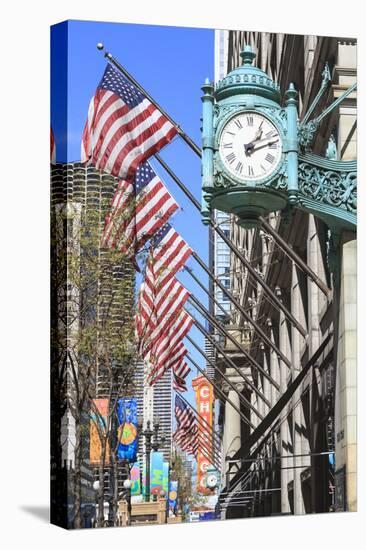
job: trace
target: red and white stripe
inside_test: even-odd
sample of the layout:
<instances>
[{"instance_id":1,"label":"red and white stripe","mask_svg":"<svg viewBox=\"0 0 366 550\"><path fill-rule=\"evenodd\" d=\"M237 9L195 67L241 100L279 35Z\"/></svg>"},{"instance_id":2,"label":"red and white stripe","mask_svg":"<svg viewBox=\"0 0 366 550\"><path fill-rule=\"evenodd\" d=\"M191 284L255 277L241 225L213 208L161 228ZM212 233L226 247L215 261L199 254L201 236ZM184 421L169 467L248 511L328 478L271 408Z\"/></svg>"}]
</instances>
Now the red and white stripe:
<instances>
[{"instance_id":1,"label":"red and white stripe","mask_svg":"<svg viewBox=\"0 0 366 550\"><path fill-rule=\"evenodd\" d=\"M89 105L88 116L83 134L81 152L81 161L91 163L97 168L122 179L131 179L138 165L155 153L172 140L177 133L176 129L156 107L146 98L136 106L131 108L125 103L119 95L109 90L98 88Z\"/></svg>"},{"instance_id":2,"label":"red and white stripe","mask_svg":"<svg viewBox=\"0 0 366 550\"><path fill-rule=\"evenodd\" d=\"M176 347L181 343L185 336L189 331L194 321L184 309L180 314L176 321L171 324L168 330L164 335L157 339L148 355L148 358L151 366L151 370L149 374L150 379L154 380L161 376L165 371L167 362L175 353Z\"/></svg>"},{"instance_id":3,"label":"red and white stripe","mask_svg":"<svg viewBox=\"0 0 366 550\"><path fill-rule=\"evenodd\" d=\"M196 423L189 428L178 427L173 436L173 441L184 451L195 456L196 456L199 448L198 428Z\"/></svg>"},{"instance_id":4,"label":"red and white stripe","mask_svg":"<svg viewBox=\"0 0 366 550\"><path fill-rule=\"evenodd\" d=\"M183 358L176 362L176 363L173 367L173 388L174 390L182 393L188 390L185 378L186 379L191 370Z\"/></svg>"},{"instance_id":5,"label":"red and white stripe","mask_svg":"<svg viewBox=\"0 0 366 550\"><path fill-rule=\"evenodd\" d=\"M192 253L192 250L176 230L172 227L160 242L152 251L147 262L145 280L154 282L157 287L161 287L181 269Z\"/></svg>"},{"instance_id":6,"label":"red and white stripe","mask_svg":"<svg viewBox=\"0 0 366 550\"><path fill-rule=\"evenodd\" d=\"M185 356L188 352L183 342L180 342L171 353L169 357L165 362L162 368L159 368L149 374L148 379L150 385L152 385L158 381L165 373L167 371L170 369L174 370L176 365L183 361Z\"/></svg>"},{"instance_id":7,"label":"red and white stripe","mask_svg":"<svg viewBox=\"0 0 366 550\"><path fill-rule=\"evenodd\" d=\"M153 180L136 195L134 184L124 180L120 181L112 201L109 213L107 216L101 242L103 248L115 248L126 253L131 252L136 253L167 221L170 217L179 207L174 199L157 175Z\"/></svg>"},{"instance_id":8,"label":"red and white stripe","mask_svg":"<svg viewBox=\"0 0 366 550\"><path fill-rule=\"evenodd\" d=\"M138 308L136 316L136 331L140 346L140 351L144 356L158 337L163 335L168 329L175 319L176 320L182 309L190 294L188 291L175 277L167 282L167 284L157 292L152 287L150 280L145 281L142 285L139 295L138 302Z\"/></svg>"},{"instance_id":9,"label":"red and white stripe","mask_svg":"<svg viewBox=\"0 0 366 550\"><path fill-rule=\"evenodd\" d=\"M53 130L52 131L52 126L50 129L50 160L51 164L56 164L56 147Z\"/></svg>"}]
</instances>

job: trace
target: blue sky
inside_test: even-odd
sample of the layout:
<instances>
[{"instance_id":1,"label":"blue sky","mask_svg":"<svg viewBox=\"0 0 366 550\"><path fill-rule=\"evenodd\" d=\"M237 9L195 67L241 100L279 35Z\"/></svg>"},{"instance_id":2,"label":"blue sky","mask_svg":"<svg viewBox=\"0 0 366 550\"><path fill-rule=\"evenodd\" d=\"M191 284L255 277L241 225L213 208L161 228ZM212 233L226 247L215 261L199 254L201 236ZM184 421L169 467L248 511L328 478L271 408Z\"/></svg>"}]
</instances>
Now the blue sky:
<instances>
[{"instance_id":1,"label":"blue sky","mask_svg":"<svg viewBox=\"0 0 366 550\"><path fill-rule=\"evenodd\" d=\"M79 21L70 21L65 25L54 26L51 38L51 121L55 137L58 162L70 162L80 160L80 141L86 118L89 102L102 76L106 63L104 56L95 48L98 42L104 43L106 49L137 79L194 141L200 145L201 87L206 77L214 79L214 30L115 23ZM208 230L201 222L199 213L159 165L152 161L154 167L182 209L170 219L175 228L207 264L208 258ZM200 160L181 139L177 138L162 151L161 155L170 167L199 200L201 191ZM207 306L207 297L186 272L182 271L177 278ZM191 258L188 263L207 287L207 276ZM204 340L199 331L193 327L189 335L204 349ZM56 45L67 38L68 52L62 53ZM196 350L192 349L192 356L204 368L204 360ZM61 67L65 65L67 55L67 75L62 73ZM63 98L67 85L67 107ZM65 129L65 119L67 119L67 136ZM57 72L57 80L61 85L55 86ZM194 396L189 392L189 401Z\"/></svg>"}]
</instances>

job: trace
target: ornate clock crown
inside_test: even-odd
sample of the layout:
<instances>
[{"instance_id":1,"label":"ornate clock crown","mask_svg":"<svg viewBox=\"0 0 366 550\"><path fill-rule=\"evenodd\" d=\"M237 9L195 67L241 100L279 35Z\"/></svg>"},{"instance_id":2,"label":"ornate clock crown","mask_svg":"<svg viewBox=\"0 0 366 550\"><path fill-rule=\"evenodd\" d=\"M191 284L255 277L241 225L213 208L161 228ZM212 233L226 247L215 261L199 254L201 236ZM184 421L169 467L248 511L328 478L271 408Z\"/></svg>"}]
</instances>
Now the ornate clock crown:
<instances>
[{"instance_id":1,"label":"ornate clock crown","mask_svg":"<svg viewBox=\"0 0 366 550\"><path fill-rule=\"evenodd\" d=\"M217 82L215 89L215 97L217 101L240 94L251 94L263 97L279 103L280 99L280 86L275 82L262 70L252 64L256 56L250 45L246 45L240 54L243 61L242 65L233 70L221 80Z\"/></svg>"}]
</instances>

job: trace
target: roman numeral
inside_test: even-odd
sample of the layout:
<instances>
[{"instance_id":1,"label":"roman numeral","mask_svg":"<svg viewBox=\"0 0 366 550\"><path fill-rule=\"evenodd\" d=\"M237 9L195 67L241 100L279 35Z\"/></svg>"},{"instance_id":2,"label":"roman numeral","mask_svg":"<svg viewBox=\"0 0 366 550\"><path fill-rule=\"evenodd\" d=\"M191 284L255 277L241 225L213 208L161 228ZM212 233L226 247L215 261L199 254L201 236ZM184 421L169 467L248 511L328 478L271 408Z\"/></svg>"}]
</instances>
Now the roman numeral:
<instances>
[{"instance_id":1,"label":"roman numeral","mask_svg":"<svg viewBox=\"0 0 366 550\"><path fill-rule=\"evenodd\" d=\"M231 164L233 163L236 158L235 153L231 152L233 153L230 153L227 157L226 155L226 160Z\"/></svg>"},{"instance_id":2,"label":"roman numeral","mask_svg":"<svg viewBox=\"0 0 366 550\"><path fill-rule=\"evenodd\" d=\"M273 130L272 130L264 135L267 137L265 138L269 139L273 137L277 136L277 132L276 132Z\"/></svg>"},{"instance_id":3,"label":"roman numeral","mask_svg":"<svg viewBox=\"0 0 366 550\"><path fill-rule=\"evenodd\" d=\"M248 165L248 176L254 176L254 174L253 167L250 165Z\"/></svg>"},{"instance_id":4,"label":"roman numeral","mask_svg":"<svg viewBox=\"0 0 366 550\"><path fill-rule=\"evenodd\" d=\"M241 174L242 172L243 166L242 162L239 161L235 169L235 170Z\"/></svg>"},{"instance_id":5,"label":"roman numeral","mask_svg":"<svg viewBox=\"0 0 366 550\"><path fill-rule=\"evenodd\" d=\"M273 142L275 143L271 143L269 146L269 149L277 149L278 145L277 142Z\"/></svg>"},{"instance_id":6,"label":"roman numeral","mask_svg":"<svg viewBox=\"0 0 366 550\"><path fill-rule=\"evenodd\" d=\"M226 131L226 133L231 135L234 136L235 136L235 133L228 131Z\"/></svg>"},{"instance_id":7,"label":"roman numeral","mask_svg":"<svg viewBox=\"0 0 366 550\"><path fill-rule=\"evenodd\" d=\"M272 164L275 159L275 158L272 154L268 153L267 154L265 158L266 161Z\"/></svg>"},{"instance_id":8,"label":"roman numeral","mask_svg":"<svg viewBox=\"0 0 366 550\"><path fill-rule=\"evenodd\" d=\"M227 143L222 146L225 148L231 148L233 147L233 143Z\"/></svg>"},{"instance_id":9,"label":"roman numeral","mask_svg":"<svg viewBox=\"0 0 366 550\"><path fill-rule=\"evenodd\" d=\"M247 123L248 126L253 126L253 116L248 116L246 117Z\"/></svg>"},{"instance_id":10,"label":"roman numeral","mask_svg":"<svg viewBox=\"0 0 366 550\"><path fill-rule=\"evenodd\" d=\"M234 121L236 125L238 128L239 129L243 128L242 127L242 124L240 120L241 119L237 119Z\"/></svg>"},{"instance_id":11,"label":"roman numeral","mask_svg":"<svg viewBox=\"0 0 366 550\"><path fill-rule=\"evenodd\" d=\"M266 173L266 169L261 163L260 167L264 173L265 171Z\"/></svg>"}]
</instances>

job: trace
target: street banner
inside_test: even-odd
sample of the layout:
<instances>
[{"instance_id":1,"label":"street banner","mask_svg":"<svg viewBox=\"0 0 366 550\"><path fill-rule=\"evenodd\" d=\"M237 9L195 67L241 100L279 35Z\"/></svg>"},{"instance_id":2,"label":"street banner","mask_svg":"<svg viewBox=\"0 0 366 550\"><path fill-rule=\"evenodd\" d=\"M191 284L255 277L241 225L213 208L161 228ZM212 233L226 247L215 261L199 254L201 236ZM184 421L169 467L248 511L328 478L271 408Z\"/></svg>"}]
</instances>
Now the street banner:
<instances>
[{"instance_id":1,"label":"street banner","mask_svg":"<svg viewBox=\"0 0 366 550\"><path fill-rule=\"evenodd\" d=\"M159 495L159 494L163 487L163 464L164 460L163 453L159 451L153 451L151 454L150 479L151 491L150 491L152 495Z\"/></svg>"},{"instance_id":2,"label":"street banner","mask_svg":"<svg viewBox=\"0 0 366 550\"><path fill-rule=\"evenodd\" d=\"M172 480L169 484L169 502L168 500L169 511L172 511L174 514L177 505L178 489L178 481L176 480Z\"/></svg>"},{"instance_id":3,"label":"street banner","mask_svg":"<svg viewBox=\"0 0 366 550\"><path fill-rule=\"evenodd\" d=\"M197 493L204 495L208 495L212 492L205 486L205 480L207 468L211 466L211 462L206 455L212 455L212 435L213 413L213 387L203 375L192 380L192 387L195 392L196 397L197 411L199 415L198 430L198 439L200 443L197 455ZM204 455L201 450L202 446L204 449Z\"/></svg>"},{"instance_id":4,"label":"street banner","mask_svg":"<svg viewBox=\"0 0 366 550\"><path fill-rule=\"evenodd\" d=\"M135 462L137 454L138 446L137 423L137 400L134 398L120 398L118 401L117 413L119 426L117 431L118 439L117 458L120 460L124 459L131 463L131 462Z\"/></svg>"},{"instance_id":5,"label":"street banner","mask_svg":"<svg viewBox=\"0 0 366 550\"><path fill-rule=\"evenodd\" d=\"M97 410L91 410L90 431L90 464L96 465L100 463L102 459L102 448L100 436L101 434L105 434L108 416L109 400L104 398L93 399L94 408ZM107 440L106 444L105 465L109 465L109 445Z\"/></svg>"},{"instance_id":6,"label":"street banner","mask_svg":"<svg viewBox=\"0 0 366 550\"><path fill-rule=\"evenodd\" d=\"M163 463L163 473L162 488L165 493L166 499L168 495L169 481L169 463L165 461Z\"/></svg>"},{"instance_id":7,"label":"street banner","mask_svg":"<svg viewBox=\"0 0 366 550\"><path fill-rule=\"evenodd\" d=\"M145 498L146 492L146 465L145 463L141 465L142 473L142 493Z\"/></svg>"},{"instance_id":8,"label":"street banner","mask_svg":"<svg viewBox=\"0 0 366 550\"><path fill-rule=\"evenodd\" d=\"M140 474L140 468L139 463L135 463L132 467L130 473L130 478L132 482L131 491L131 496L135 496L140 495L141 491Z\"/></svg>"}]
</instances>

